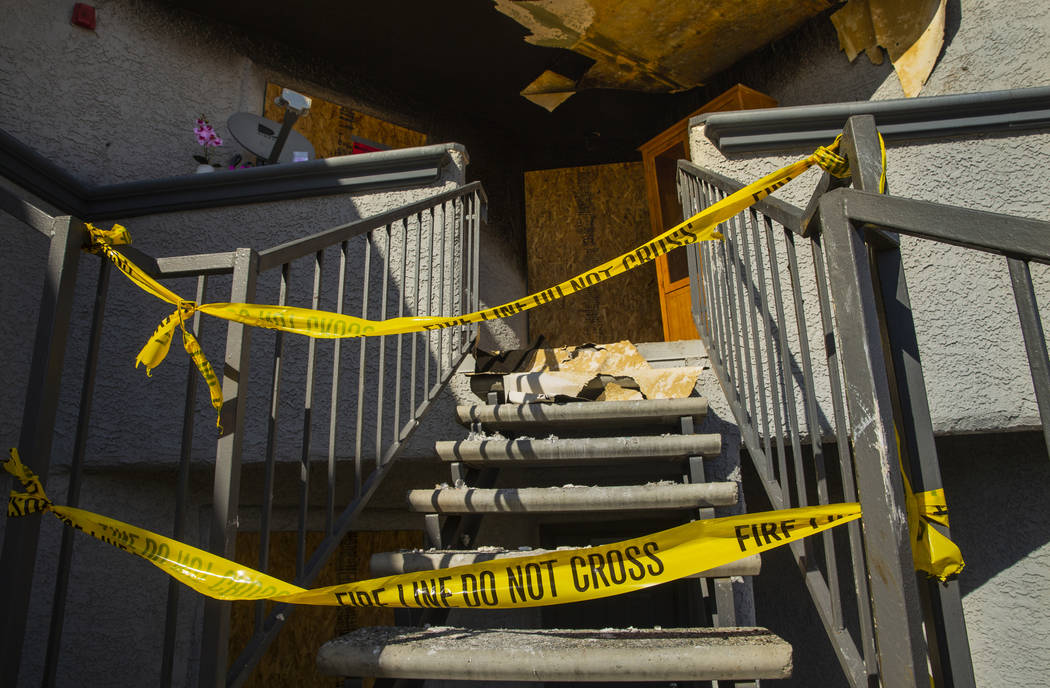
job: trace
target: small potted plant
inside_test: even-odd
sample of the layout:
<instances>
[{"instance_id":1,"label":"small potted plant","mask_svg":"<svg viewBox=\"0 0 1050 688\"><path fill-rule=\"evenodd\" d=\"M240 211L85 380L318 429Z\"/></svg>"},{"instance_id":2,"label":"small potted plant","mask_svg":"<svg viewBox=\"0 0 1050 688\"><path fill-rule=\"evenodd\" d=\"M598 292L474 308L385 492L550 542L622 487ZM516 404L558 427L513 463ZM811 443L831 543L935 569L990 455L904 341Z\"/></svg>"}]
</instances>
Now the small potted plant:
<instances>
[{"instance_id":1,"label":"small potted plant","mask_svg":"<svg viewBox=\"0 0 1050 688\"><path fill-rule=\"evenodd\" d=\"M196 121L196 125L193 131L196 136L198 144L203 147L203 155L194 155L193 157L199 164L197 169L197 173L213 172L219 165L211 162L211 149L223 145L223 140L217 134L214 129L202 115Z\"/></svg>"}]
</instances>

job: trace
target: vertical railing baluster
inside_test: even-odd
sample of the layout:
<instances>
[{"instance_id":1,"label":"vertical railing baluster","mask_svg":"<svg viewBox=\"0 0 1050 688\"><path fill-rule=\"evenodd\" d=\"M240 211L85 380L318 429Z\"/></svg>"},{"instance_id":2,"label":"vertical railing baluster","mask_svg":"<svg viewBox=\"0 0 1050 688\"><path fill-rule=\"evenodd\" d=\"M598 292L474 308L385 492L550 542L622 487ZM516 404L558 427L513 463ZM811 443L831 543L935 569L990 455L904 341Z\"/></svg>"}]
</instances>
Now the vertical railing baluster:
<instances>
[{"instance_id":1,"label":"vertical railing baluster","mask_svg":"<svg viewBox=\"0 0 1050 688\"><path fill-rule=\"evenodd\" d=\"M109 261L103 258L99 262L88 349L85 365L75 439L65 505L72 507L78 506L83 474L83 466L89 430L102 327L109 282ZM53 686L56 680L63 630L68 584L72 558L75 531L71 528L63 528L52 606L52 611L45 658L43 686Z\"/></svg>"},{"instance_id":2,"label":"vertical railing baluster","mask_svg":"<svg viewBox=\"0 0 1050 688\"><path fill-rule=\"evenodd\" d=\"M317 338L309 337L307 341L307 364L305 382L303 421L300 461L300 491L299 518L297 536L296 579L300 580L305 569L306 555L306 535L308 526L310 494L310 459L312 448L312 427L313 395L315 383ZM314 258L314 271L311 308L319 310L321 288L323 280L323 251L318 251Z\"/></svg>"},{"instance_id":3,"label":"vertical railing baluster","mask_svg":"<svg viewBox=\"0 0 1050 688\"><path fill-rule=\"evenodd\" d=\"M753 364L757 385L754 391L753 402L758 404L758 417L752 416L752 425L759 421L761 425L756 434L760 441L764 441L764 445L761 449L764 473L763 480L768 482L773 476L767 408L765 377L762 364L762 348L759 336L757 310L763 306L756 302L757 286L752 286L752 276L758 272L754 266L755 261L761 261L758 244L755 245L755 254L753 259L748 236L748 229L754 230L753 221L748 212L742 212L740 216L740 235L744 258L742 266L747 298L746 303L750 313L750 331L754 353Z\"/></svg>"},{"instance_id":4,"label":"vertical railing baluster","mask_svg":"<svg viewBox=\"0 0 1050 688\"><path fill-rule=\"evenodd\" d=\"M241 463L244 438L244 417L247 404L247 383L250 378L250 351L251 327L232 320L227 326L227 344L223 370L222 393L224 401L221 416L222 431L217 444L213 494L212 519L209 551L229 559L235 559L239 504ZM204 614L199 685L220 688L225 685L229 650L230 602L208 599L204 603ZM253 303L258 273L258 256L252 249L243 248L236 251L230 301L234 303Z\"/></svg>"},{"instance_id":5,"label":"vertical railing baluster","mask_svg":"<svg viewBox=\"0 0 1050 688\"><path fill-rule=\"evenodd\" d=\"M278 432L281 406L281 388L284 369L284 347L285 333L277 329L274 334L274 345L271 369L271 378L265 459L262 512L260 522L259 570L265 573L269 571L269 554L271 535L274 485L279 436ZM284 262L281 266L277 306L284 307L287 303L290 275L290 264ZM267 604L264 600L255 603L255 626L257 633L263 626Z\"/></svg>"},{"instance_id":6,"label":"vertical railing baluster","mask_svg":"<svg viewBox=\"0 0 1050 688\"><path fill-rule=\"evenodd\" d=\"M382 447L384 416L384 390L386 386L385 365L385 355L388 342L385 335L379 338L379 348L376 397L376 429L375 444L376 466L378 467L383 454ZM386 257L382 274L381 298L380 315L379 320L385 320L388 315L389 276L391 271L392 251L392 226L388 224L382 229L385 240Z\"/></svg>"},{"instance_id":7,"label":"vertical railing baluster","mask_svg":"<svg viewBox=\"0 0 1050 688\"><path fill-rule=\"evenodd\" d=\"M482 219L484 211L483 204L480 193L475 191L473 196L475 207L474 223L472 229L472 233L474 238L473 249L472 280L472 298L470 307L470 311L474 312L480 309L480 296L479 285L480 277L479 273L480 267L480 232ZM480 332L480 323L475 326L475 332Z\"/></svg>"},{"instance_id":8,"label":"vertical railing baluster","mask_svg":"<svg viewBox=\"0 0 1050 688\"><path fill-rule=\"evenodd\" d=\"M435 208L429 208L430 229L428 233L428 241L429 245L426 257L428 267L427 278L427 304L425 314L431 317L438 315L433 309L433 291L434 233L436 229L435 218ZM430 362L433 352L433 338L434 330L428 330L426 334L426 355L424 361L424 398L429 399L431 395L430 376ZM420 223L422 224L422 214L420 214Z\"/></svg>"},{"instance_id":9,"label":"vertical railing baluster","mask_svg":"<svg viewBox=\"0 0 1050 688\"><path fill-rule=\"evenodd\" d=\"M747 396L745 385L743 355L741 355L742 343L740 319L744 316L738 297L738 288L734 281L737 268L736 253L729 221L724 226L723 258L726 288L726 304L731 338L726 348L726 354L730 356L734 363L732 374L732 387L736 402L741 411L741 420L746 423L747 409L745 405Z\"/></svg>"},{"instance_id":10,"label":"vertical railing baluster","mask_svg":"<svg viewBox=\"0 0 1050 688\"><path fill-rule=\"evenodd\" d=\"M176 541L183 541L185 534L185 524L186 502L189 490L190 475L199 373L193 363L187 363L179 462L176 476L175 503L172 536ZM168 582L164 636L159 684L164 688L169 688L173 683L174 657L178 623L178 608L183 584L171 577ZM197 282L196 303L204 303L207 295L207 276L199 276ZM197 338L201 338L201 315L199 311L194 316L190 328ZM70 506L76 506L76 501L69 501Z\"/></svg>"},{"instance_id":11,"label":"vertical railing baluster","mask_svg":"<svg viewBox=\"0 0 1050 688\"><path fill-rule=\"evenodd\" d=\"M361 495L362 485L362 461L364 422L365 390L367 353L369 337L362 336L357 338L359 343L358 391L355 425L355 448L354 461L355 483L355 496ZM364 259L362 271L362 319L368 319L369 314L370 268L371 254L373 249L371 233L365 233Z\"/></svg>"},{"instance_id":12,"label":"vertical railing baluster","mask_svg":"<svg viewBox=\"0 0 1050 688\"><path fill-rule=\"evenodd\" d=\"M447 263L445 259L446 243L446 237L448 229L447 202L442 202L440 206L441 210L441 226L439 255L440 275L438 282L438 289L439 315L443 317L448 315L446 300L446 267ZM444 328L439 331L438 374L435 386L439 385L444 378L445 372L445 344L451 331L449 328Z\"/></svg>"},{"instance_id":13,"label":"vertical railing baluster","mask_svg":"<svg viewBox=\"0 0 1050 688\"><path fill-rule=\"evenodd\" d=\"M776 252L772 222L766 217L767 233L767 246L772 266L776 266L771 275L773 282L777 322L780 323L779 334L779 354L781 365L781 376L784 386L785 407L790 435L792 466L796 484L796 499L791 499L790 481L791 473L786 465L782 465L782 490L786 508L805 506L809 503L805 496L804 479L800 479L802 460L801 440L796 397L791 363L792 355L787 336L787 321L785 313L783 294L780 278L780 270ZM782 228L786 245L791 242L791 234L789 228ZM810 545L805 543L804 547L809 555ZM801 487L801 499L798 495Z\"/></svg>"},{"instance_id":14,"label":"vertical railing baluster","mask_svg":"<svg viewBox=\"0 0 1050 688\"><path fill-rule=\"evenodd\" d=\"M1017 258L1007 258L1008 267L1017 310L1024 342L1046 446L1050 452L1050 366L1045 335L1041 320L1028 262Z\"/></svg>"},{"instance_id":15,"label":"vertical railing baluster","mask_svg":"<svg viewBox=\"0 0 1050 688\"><path fill-rule=\"evenodd\" d=\"M333 343L332 378L332 386L330 400L330 413L328 447L327 486L325 521L325 534L331 535L334 521L336 484L336 456L339 401L339 386L341 371L341 359L342 339L336 338ZM336 314L343 314L344 308L348 242L344 240L340 245L339 262L336 295Z\"/></svg>"},{"instance_id":16,"label":"vertical railing baluster","mask_svg":"<svg viewBox=\"0 0 1050 688\"><path fill-rule=\"evenodd\" d=\"M423 248L422 244L423 230L422 223L417 221L414 233L415 237L415 271L412 302L412 315L420 315L420 299L421 289L420 276L421 264L423 260ZM418 413L416 402L417 376L418 372L417 365L418 351L423 336L418 331L410 334L412 350L411 354L410 377L411 382L410 389L409 404L413 417ZM407 228L408 217L405 221Z\"/></svg>"},{"instance_id":17,"label":"vertical railing baluster","mask_svg":"<svg viewBox=\"0 0 1050 688\"><path fill-rule=\"evenodd\" d=\"M400 423L403 384L402 375L403 341L404 335L399 333L397 337L396 348L395 395L393 429L395 442L400 441L403 435L403 430ZM403 219L401 223L401 233L400 252L401 256L399 274L397 282L399 291L398 311L397 318L405 317L405 305L407 297L407 268L408 238L407 221Z\"/></svg>"},{"instance_id":18,"label":"vertical railing baluster","mask_svg":"<svg viewBox=\"0 0 1050 688\"><path fill-rule=\"evenodd\" d=\"M746 235L746 230L741 220L743 213L739 213L730 220L734 227L734 238L731 243L733 258L733 266L736 277L736 290L740 343L743 353L741 360L743 372L741 383L742 401L746 402L745 413L745 420L748 426L754 427L757 414L752 355L748 322L750 286L742 250L746 251L743 242Z\"/></svg>"},{"instance_id":19,"label":"vertical railing baluster","mask_svg":"<svg viewBox=\"0 0 1050 688\"><path fill-rule=\"evenodd\" d=\"M701 268L704 272L707 285L708 307L709 314L708 319L711 330L711 341L714 350L708 354L715 357L724 370L724 330L722 317L721 300L717 282L717 248L722 242L716 242L704 242L701 249L702 253ZM706 182L703 186L705 206L711 206L715 201L713 190Z\"/></svg>"},{"instance_id":20,"label":"vertical railing baluster","mask_svg":"<svg viewBox=\"0 0 1050 688\"><path fill-rule=\"evenodd\" d=\"M786 479L780 469L784 461L785 450L782 421L780 413L780 394L775 361L772 317L770 312L769 291L766 280L764 262L769 256L768 250L763 256L760 238L760 214L752 208L750 217L753 242L756 256L756 276L760 287L759 300L765 342L766 366L770 377L768 388L771 396L770 411L773 422L773 443L776 449L777 465L774 466L773 450L769 441L769 428L766 426L767 448L767 463L771 485L767 485L767 490L775 488L776 492L770 494L774 508L784 508L784 498L782 481ZM767 235L772 236L772 226L767 224L764 228ZM775 273L777 268L776 264L770 264L771 273ZM767 219L763 214L762 219Z\"/></svg>"}]
</instances>

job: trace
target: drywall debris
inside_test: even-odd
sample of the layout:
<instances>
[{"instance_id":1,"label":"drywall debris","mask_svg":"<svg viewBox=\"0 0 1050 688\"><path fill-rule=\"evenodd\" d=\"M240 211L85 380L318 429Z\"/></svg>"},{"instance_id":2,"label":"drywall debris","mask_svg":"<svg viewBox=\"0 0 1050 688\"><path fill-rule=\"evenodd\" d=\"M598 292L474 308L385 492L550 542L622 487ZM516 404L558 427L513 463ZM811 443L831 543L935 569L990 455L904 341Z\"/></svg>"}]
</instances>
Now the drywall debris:
<instances>
[{"instance_id":1,"label":"drywall debris","mask_svg":"<svg viewBox=\"0 0 1050 688\"><path fill-rule=\"evenodd\" d=\"M881 47L887 51L906 96L911 97L918 95L933 69L944 41L946 0L851 0L830 17L838 34L840 45L851 62L863 50L874 64L882 64Z\"/></svg>"},{"instance_id":2,"label":"drywall debris","mask_svg":"<svg viewBox=\"0 0 1050 688\"><path fill-rule=\"evenodd\" d=\"M489 391L504 391L507 403L529 403L580 400L622 400L682 398L692 396L702 367L653 368L632 343L626 340L609 344L588 344L550 349L531 349L524 358L518 358L515 370L506 365L493 365L487 371L470 374L472 390L481 398L485 398ZM497 354L485 352L488 362L497 361ZM510 360L515 352L507 352L506 360Z\"/></svg>"}]
</instances>

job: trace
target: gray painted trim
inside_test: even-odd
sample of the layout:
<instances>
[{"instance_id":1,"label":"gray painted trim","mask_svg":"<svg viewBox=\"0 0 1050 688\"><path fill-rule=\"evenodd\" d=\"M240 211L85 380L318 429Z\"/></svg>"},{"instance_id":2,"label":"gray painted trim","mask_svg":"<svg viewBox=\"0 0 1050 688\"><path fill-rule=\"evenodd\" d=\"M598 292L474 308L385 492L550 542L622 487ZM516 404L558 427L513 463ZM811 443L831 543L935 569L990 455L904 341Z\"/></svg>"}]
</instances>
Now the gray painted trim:
<instances>
[{"instance_id":1,"label":"gray painted trim","mask_svg":"<svg viewBox=\"0 0 1050 688\"><path fill-rule=\"evenodd\" d=\"M863 101L705 114L690 119L690 127L705 125L705 134L722 153L760 152L809 148L830 142L839 134L850 116L867 114L874 115L879 130L887 140L922 139L976 133L1002 133L1035 128L1050 128L1050 86L976 93L878 101Z\"/></svg>"},{"instance_id":2,"label":"gray painted trim","mask_svg":"<svg viewBox=\"0 0 1050 688\"><path fill-rule=\"evenodd\" d=\"M334 194L351 193L432 183L439 178L442 168L451 161L450 151L467 152L462 145L453 143L330 158L299 163L267 166L236 170L222 170L206 175L189 174L177 177L104 185L93 185L82 182L9 134L0 129L0 174L66 213L94 221L223 206Z\"/></svg>"}]
</instances>

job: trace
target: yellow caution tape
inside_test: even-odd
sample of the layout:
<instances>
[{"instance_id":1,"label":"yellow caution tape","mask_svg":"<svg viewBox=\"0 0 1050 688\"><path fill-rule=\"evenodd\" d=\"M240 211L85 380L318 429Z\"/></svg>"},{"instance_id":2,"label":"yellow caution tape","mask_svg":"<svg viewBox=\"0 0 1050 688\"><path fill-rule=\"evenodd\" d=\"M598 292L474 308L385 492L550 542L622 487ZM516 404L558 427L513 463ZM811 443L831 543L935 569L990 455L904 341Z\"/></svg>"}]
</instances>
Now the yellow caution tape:
<instances>
[{"instance_id":1,"label":"yellow caution tape","mask_svg":"<svg viewBox=\"0 0 1050 688\"><path fill-rule=\"evenodd\" d=\"M16 449L2 467L21 481L26 491L11 493L7 515L14 517L49 511L66 524L125 551L140 556L204 595L223 600L269 600L312 605L417 608L480 608L499 609L551 605L617 595L702 572L786 544L860 518L860 506L854 503L814 506L696 521L646 536L606 545L533 555L418 573L397 575L306 590L202 550L122 522L79 509L53 504L47 497L37 476L21 462ZM915 553L917 567L944 580L957 574L964 567L960 551L948 540L933 542L926 521L947 524L942 491L909 496L909 514L916 508L920 525ZM919 561L933 551L936 557Z\"/></svg>"},{"instance_id":2,"label":"yellow caution tape","mask_svg":"<svg viewBox=\"0 0 1050 688\"><path fill-rule=\"evenodd\" d=\"M810 156L776 171L741 189L638 247L557 285L505 304L460 316L409 316L377 321L307 308L239 303L198 304L184 299L162 285L112 247L119 243L131 243L127 232L120 224L107 231L87 224L92 240L91 251L104 255L135 284L152 295L175 306L177 310L162 322L136 358L136 366L143 363L148 373L163 361L169 350L176 326L182 329L184 344L208 385L213 406L221 412L222 396L220 383L193 336L183 323L197 311L252 326L278 330L319 338L339 338L399 334L441 329L511 316L571 295L643 265L677 248L698 242L723 238L715 227L776 190L815 164L838 176L849 175L848 161L836 153L840 136L830 146L820 147Z\"/></svg>"}]
</instances>

